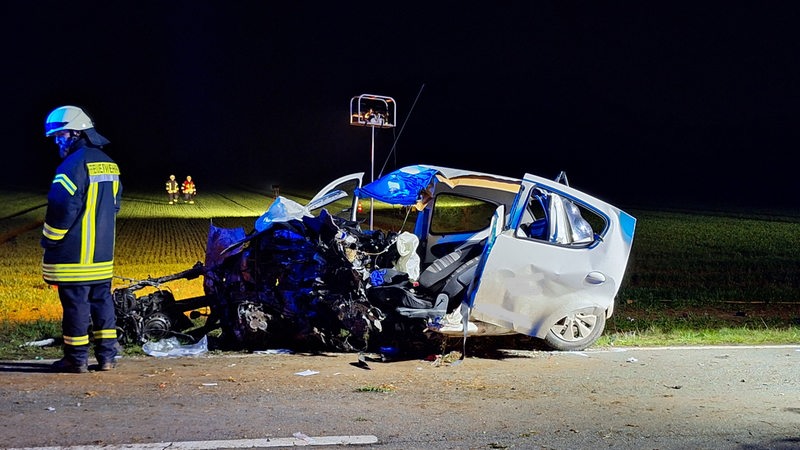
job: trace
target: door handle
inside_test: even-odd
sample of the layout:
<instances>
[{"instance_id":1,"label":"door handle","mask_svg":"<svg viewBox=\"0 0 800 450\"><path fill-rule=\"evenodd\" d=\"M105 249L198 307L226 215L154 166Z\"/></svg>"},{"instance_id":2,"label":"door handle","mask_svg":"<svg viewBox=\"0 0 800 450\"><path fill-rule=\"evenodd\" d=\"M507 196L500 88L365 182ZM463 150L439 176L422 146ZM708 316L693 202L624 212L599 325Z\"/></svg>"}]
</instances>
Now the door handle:
<instances>
[{"instance_id":1,"label":"door handle","mask_svg":"<svg viewBox=\"0 0 800 450\"><path fill-rule=\"evenodd\" d=\"M603 273L596 271L588 273L585 279L586 282L593 285L598 285L602 284L606 281L606 277Z\"/></svg>"}]
</instances>

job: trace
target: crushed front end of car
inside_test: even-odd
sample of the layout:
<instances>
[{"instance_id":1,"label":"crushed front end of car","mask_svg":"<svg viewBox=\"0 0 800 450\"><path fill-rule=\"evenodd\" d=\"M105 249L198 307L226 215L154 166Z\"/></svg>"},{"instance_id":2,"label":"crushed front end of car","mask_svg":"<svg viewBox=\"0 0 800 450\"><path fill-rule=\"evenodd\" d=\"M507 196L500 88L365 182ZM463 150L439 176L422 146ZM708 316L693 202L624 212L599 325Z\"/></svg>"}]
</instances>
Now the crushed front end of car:
<instances>
[{"instance_id":1,"label":"crushed front end of car","mask_svg":"<svg viewBox=\"0 0 800 450\"><path fill-rule=\"evenodd\" d=\"M254 349L266 346L313 350L363 351L368 348L370 335L381 331L385 314L368 301L366 293L367 255L386 244L383 233L363 233L357 224L338 219L324 211L317 217L308 215L279 222L230 244L217 255L209 254L208 259L219 262L206 268L204 289L213 313L209 320L218 321L227 344ZM213 253L220 248L219 241L230 242L229 234L242 233L211 226L208 250ZM278 202L289 201L279 197Z\"/></svg>"}]
</instances>

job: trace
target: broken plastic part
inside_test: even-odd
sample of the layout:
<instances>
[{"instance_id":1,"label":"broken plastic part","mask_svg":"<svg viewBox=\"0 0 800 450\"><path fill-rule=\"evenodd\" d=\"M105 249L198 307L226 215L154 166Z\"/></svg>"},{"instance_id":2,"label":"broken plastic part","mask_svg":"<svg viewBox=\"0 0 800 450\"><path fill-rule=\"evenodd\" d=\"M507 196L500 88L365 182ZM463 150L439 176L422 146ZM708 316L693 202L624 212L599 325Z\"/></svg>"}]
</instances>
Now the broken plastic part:
<instances>
[{"instance_id":1,"label":"broken plastic part","mask_svg":"<svg viewBox=\"0 0 800 450\"><path fill-rule=\"evenodd\" d=\"M203 336L196 344L183 345L175 337L164 339L157 341L149 341L142 345L143 352L151 356L158 357L167 357L190 356L201 354L208 351L207 336Z\"/></svg>"}]
</instances>

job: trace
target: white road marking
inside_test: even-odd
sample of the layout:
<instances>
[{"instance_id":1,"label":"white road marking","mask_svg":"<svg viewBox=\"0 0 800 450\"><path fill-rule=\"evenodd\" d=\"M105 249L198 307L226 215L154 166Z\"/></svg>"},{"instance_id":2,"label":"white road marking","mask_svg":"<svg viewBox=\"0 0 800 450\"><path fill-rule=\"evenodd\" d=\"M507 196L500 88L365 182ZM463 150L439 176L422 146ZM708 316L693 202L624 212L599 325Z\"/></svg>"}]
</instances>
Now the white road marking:
<instances>
[{"instance_id":1,"label":"white road marking","mask_svg":"<svg viewBox=\"0 0 800 450\"><path fill-rule=\"evenodd\" d=\"M552 351L530 350L506 349L499 349L501 352L518 356L536 357L537 355L560 356L570 356L591 357L592 354L607 353L632 352L637 351L645 352L650 351L678 351L701 350L730 350L753 349L795 349L800 353L800 345L792 344L780 344L778 345L719 345L697 346L674 346L652 347L628 347L592 348L581 351Z\"/></svg>"},{"instance_id":2,"label":"white road marking","mask_svg":"<svg viewBox=\"0 0 800 450\"><path fill-rule=\"evenodd\" d=\"M204 441L168 442L130 444L104 445L43 447L31 447L11 449L6 450L116 450L131 449L144 450L148 449L193 450L235 449L246 448L265 448L331 445L346 445L373 444L379 442L375 435L355 435L353 436L323 436L296 438L272 438Z\"/></svg>"},{"instance_id":3,"label":"white road marking","mask_svg":"<svg viewBox=\"0 0 800 450\"><path fill-rule=\"evenodd\" d=\"M800 347L794 344L781 344L779 345L718 345L696 346L674 346L652 347L625 347L606 349L598 349L584 350L586 351L599 353L621 351L642 351L665 350L713 350L728 349L732 350L741 349L792 349Z\"/></svg>"}]
</instances>

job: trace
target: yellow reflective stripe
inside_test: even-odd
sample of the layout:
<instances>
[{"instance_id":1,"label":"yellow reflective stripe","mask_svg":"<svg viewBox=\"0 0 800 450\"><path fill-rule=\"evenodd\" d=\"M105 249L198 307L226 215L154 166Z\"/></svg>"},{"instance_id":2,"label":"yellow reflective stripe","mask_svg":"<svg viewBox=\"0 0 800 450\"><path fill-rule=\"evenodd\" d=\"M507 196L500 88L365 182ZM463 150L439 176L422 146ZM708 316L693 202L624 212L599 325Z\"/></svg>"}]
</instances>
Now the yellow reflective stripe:
<instances>
[{"instance_id":1,"label":"yellow reflective stripe","mask_svg":"<svg viewBox=\"0 0 800 450\"><path fill-rule=\"evenodd\" d=\"M95 183L90 183L87 192L86 207L82 221L82 229L80 263L85 264L90 264L93 262L95 246L96 218L98 190L98 185Z\"/></svg>"},{"instance_id":2,"label":"yellow reflective stripe","mask_svg":"<svg viewBox=\"0 0 800 450\"><path fill-rule=\"evenodd\" d=\"M101 330L96 330L92 333L95 339L117 339L117 329L103 329Z\"/></svg>"},{"instance_id":3,"label":"yellow reflective stripe","mask_svg":"<svg viewBox=\"0 0 800 450\"><path fill-rule=\"evenodd\" d=\"M43 235L49 239L58 241L64 238L68 230L66 229L59 229L51 226L45 223L43 229Z\"/></svg>"},{"instance_id":4,"label":"yellow reflective stripe","mask_svg":"<svg viewBox=\"0 0 800 450\"><path fill-rule=\"evenodd\" d=\"M63 340L65 345L78 346L89 345L89 338L88 334L81 336L68 336L64 335Z\"/></svg>"},{"instance_id":5,"label":"yellow reflective stripe","mask_svg":"<svg viewBox=\"0 0 800 450\"><path fill-rule=\"evenodd\" d=\"M53 180L53 184L58 184L62 185L67 192L71 195L74 195L77 189L76 185L72 182L66 174L57 174Z\"/></svg>"},{"instance_id":6,"label":"yellow reflective stripe","mask_svg":"<svg viewBox=\"0 0 800 450\"><path fill-rule=\"evenodd\" d=\"M93 281L109 279L113 277L113 260L111 261L84 265L71 263L53 264L44 263L42 266L43 278L45 281L53 283L66 282L74 282Z\"/></svg>"},{"instance_id":7,"label":"yellow reflective stripe","mask_svg":"<svg viewBox=\"0 0 800 450\"><path fill-rule=\"evenodd\" d=\"M120 183L118 180L115 180L112 185L113 186L113 190L114 202L116 205L117 201L117 196L119 191Z\"/></svg>"}]
</instances>

